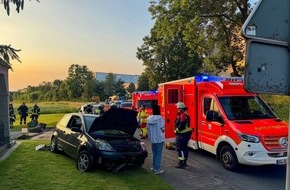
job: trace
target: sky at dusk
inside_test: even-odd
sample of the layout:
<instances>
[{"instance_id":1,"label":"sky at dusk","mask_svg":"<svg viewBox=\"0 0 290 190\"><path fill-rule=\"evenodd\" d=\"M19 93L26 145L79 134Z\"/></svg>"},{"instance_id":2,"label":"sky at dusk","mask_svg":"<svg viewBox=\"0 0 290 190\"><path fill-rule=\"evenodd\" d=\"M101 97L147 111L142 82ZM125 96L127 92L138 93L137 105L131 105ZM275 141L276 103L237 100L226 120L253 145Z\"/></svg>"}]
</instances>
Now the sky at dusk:
<instances>
[{"instance_id":1,"label":"sky at dusk","mask_svg":"<svg viewBox=\"0 0 290 190\"><path fill-rule=\"evenodd\" d=\"M1 45L11 45L13 48L22 50L18 54L22 62L12 61L11 60L13 71L9 70L9 87L10 91L26 88L29 85L36 86L44 82L52 82L56 79L64 80L68 74L68 68L73 64L86 65L92 72L108 72L124 74L141 74L144 68L141 61L136 58L137 47L141 46L143 42L142 38L150 33L150 30L154 24L148 11L149 4L149 0L40 0L40 3L34 0L29 1L25 1L24 10L18 14L14 9L16 8L11 5L11 12L9 17L1 6L0 10L1 29L0 42Z\"/></svg>"},{"instance_id":2,"label":"sky at dusk","mask_svg":"<svg viewBox=\"0 0 290 190\"><path fill-rule=\"evenodd\" d=\"M36 86L44 82L52 82L57 79L64 80L68 74L68 68L73 64L86 65L92 72L105 72L140 75L144 69L141 61L136 58L137 47L141 46L143 42L142 38L150 34L150 30L154 23L148 10L150 0L40 0L40 4L35 0L25 1L24 10L18 14L15 9L15 6L11 4L10 16L8 16L1 3L0 14L1 26L0 45L11 45L13 48L22 50L18 53L22 62L11 61L13 71L9 70L9 90L13 91L25 88L29 85ZM259 0L250 0L251 5Z\"/></svg>"}]
</instances>

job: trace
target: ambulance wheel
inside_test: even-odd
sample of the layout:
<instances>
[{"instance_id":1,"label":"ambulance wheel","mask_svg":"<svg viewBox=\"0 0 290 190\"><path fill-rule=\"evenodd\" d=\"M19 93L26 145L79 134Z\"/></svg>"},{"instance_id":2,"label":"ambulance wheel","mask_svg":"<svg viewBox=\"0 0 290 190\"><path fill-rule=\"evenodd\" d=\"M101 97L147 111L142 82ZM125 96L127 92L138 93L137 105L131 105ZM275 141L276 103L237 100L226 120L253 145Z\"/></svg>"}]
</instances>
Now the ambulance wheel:
<instances>
[{"instance_id":1,"label":"ambulance wheel","mask_svg":"<svg viewBox=\"0 0 290 190\"><path fill-rule=\"evenodd\" d=\"M225 146L223 146L220 151L219 159L221 163L224 168L230 171L236 171L238 169L239 165L235 152L231 146L227 145Z\"/></svg>"}]
</instances>

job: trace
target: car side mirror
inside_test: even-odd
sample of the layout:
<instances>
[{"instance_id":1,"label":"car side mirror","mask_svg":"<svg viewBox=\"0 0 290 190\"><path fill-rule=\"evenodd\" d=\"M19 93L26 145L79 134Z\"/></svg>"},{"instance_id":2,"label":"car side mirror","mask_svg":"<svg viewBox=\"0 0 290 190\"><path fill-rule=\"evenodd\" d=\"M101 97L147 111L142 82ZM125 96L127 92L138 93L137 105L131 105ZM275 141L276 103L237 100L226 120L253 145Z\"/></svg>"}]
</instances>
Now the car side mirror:
<instances>
[{"instance_id":1,"label":"car side mirror","mask_svg":"<svg viewBox=\"0 0 290 190\"><path fill-rule=\"evenodd\" d=\"M224 125L224 121L222 117L221 116L217 116L216 119L216 121L222 124L223 125Z\"/></svg>"}]
</instances>

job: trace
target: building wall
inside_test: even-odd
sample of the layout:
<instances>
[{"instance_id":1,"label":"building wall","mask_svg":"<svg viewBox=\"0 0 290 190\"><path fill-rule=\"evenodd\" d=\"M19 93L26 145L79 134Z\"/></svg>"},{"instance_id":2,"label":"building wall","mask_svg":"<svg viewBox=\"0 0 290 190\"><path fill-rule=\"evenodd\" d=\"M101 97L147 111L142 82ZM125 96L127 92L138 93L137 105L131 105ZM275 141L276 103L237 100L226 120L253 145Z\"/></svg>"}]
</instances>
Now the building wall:
<instances>
[{"instance_id":1,"label":"building wall","mask_svg":"<svg viewBox=\"0 0 290 190\"><path fill-rule=\"evenodd\" d=\"M10 135L9 116L9 97L8 78L8 69L9 69L6 65L0 64L0 110L0 153L6 149L8 145L9 147L10 145Z\"/></svg>"},{"instance_id":2,"label":"building wall","mask_svg":"<svg viewBox=\"0 0 290 190\"><path fill-rule=\"evenodd\" d=\"M138 82L138 78L139 80L140 75L135 75L123 74L111 73L113 74L117 77L117 81L119 79L123 80L126 83L132 83L137 84ZM109 73L101 72L96 72L96 80L101 81L105 81L106 77Z\"/></svg>"}]
</instances>

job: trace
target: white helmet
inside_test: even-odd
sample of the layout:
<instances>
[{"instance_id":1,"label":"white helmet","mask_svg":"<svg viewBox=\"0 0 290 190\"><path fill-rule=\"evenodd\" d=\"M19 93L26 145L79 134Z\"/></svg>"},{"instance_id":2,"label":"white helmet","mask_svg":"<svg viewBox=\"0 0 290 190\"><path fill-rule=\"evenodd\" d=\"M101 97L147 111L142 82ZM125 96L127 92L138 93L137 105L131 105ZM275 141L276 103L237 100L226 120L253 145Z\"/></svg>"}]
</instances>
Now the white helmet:
<instances>
[{"instance_id":1,"label":"white helmet","mask_svg":"<svg viewBox=\"0 0 290 190\"><path fill-rule=\"evenodd\" d=\"M185 104L183 102L178 102L176 105L178 110L180 107L182 109L186 108Z\"/></svg>"}]
</instances>

